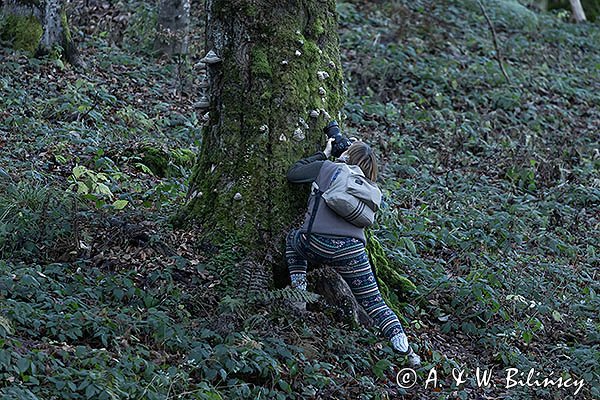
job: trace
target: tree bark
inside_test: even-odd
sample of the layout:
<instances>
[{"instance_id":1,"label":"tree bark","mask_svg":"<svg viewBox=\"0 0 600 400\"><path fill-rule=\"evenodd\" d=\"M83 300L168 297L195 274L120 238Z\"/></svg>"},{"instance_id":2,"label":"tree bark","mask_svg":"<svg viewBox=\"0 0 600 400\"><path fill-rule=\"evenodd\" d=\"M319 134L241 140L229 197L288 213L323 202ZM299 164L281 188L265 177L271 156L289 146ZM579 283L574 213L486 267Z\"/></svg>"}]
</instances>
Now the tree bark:
<instances>
[{"instance_id":1,"label":"tree bark","mask_svg":"<svg viewBox=\"0 0 600 400\"><path fill-rule=\"evenodd\" d=\"M316 293L322 296L328 304L332 305L337 310L333 317L342 322L348 323L355 326L361 325L367 328L374 326L373 320L364 309L358 303L350 288L342 276L330 267L320 267L308 273L309 287Z\"/></svg>"},{"instance_id":2,"label":"tree bark","mask_svg":"<svg viewBox=\"0 0 600 400\"><path fill-rule=\"evenodd\" d=\"M191 0L160 0L157 25L157 36L154 45L155 50L160 54L169 56L178 55L187 55L189 47L190 14L191 6Z\"/></svg>"},{"instance_id":3,"label":"tree bark","mask_svg":"<svg viewBox=\"0 0 600 400\"><path fill-rule=\"evenodd\" d=\"M582 6L580 0L570 0L571 9L572 9L573 20L577 23L586 21L586 17Z\"/></svg>"},{"instance_id":4,"label":"tree bark","mask_svg":"<svg viewBox=\"0 0 600 400\"><path fill-rule=\"evenodd\" d=\"M214 51L221 61L208 65L209 123L203 131L201 150L191 180L188 206L185 211L187 217L200 218L206 227L223 237L232 237L246 249L264 250L274 242L275 247L281 245L277 239L305 210L308 189L288 184L284 174L293 162L318 150L325 143L322 129L331 117L337 117L343 103L343 77L340 65L335 0L206 0L207 22L206 49Z\"/></svg>"},{"instance_id":5,"label":"tree bark","mask_svg":"<svg viewBox=\"0 0 600 400\"><path fill-rule=\"evenodd\" d=\"M5 0L2 9L2 16L5 20L5 27L2 33L4 39L12 40L14 48L26 50L36 55L44 55L52 51L56 46L60 46L67 61L76 65L82 64L71 36L67 20L64 0L41 0L37 1L25 0Z\"/></svg>"}]
</instances>

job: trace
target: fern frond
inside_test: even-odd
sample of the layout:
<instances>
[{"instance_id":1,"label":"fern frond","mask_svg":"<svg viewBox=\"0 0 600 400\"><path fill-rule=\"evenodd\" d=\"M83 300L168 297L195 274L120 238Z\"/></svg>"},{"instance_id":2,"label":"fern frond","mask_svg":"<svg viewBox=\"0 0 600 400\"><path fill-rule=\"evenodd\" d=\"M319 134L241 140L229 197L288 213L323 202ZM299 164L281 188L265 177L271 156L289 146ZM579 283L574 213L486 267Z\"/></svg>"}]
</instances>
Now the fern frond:
<instances>
[{"instance_id":1,"label":"fern frond","mask_svg":"<svg viewBox=\"0 0 600 400\"><path fill-rule=\"evenodd\" d=\"M247 298L251 298L259 293L266 292L270 286L271 274L263 264L249 261L240 264L240 289L242 294Z\"/></svg>"},{"instance_id":2,"label":"fern frond","mask_svg":"<svg viewBox=\"0 0 600 400\"><path fill-rule=\"evenodd\" d=\"M315 302L320 299L321 296L315 293L302 290L294 288L286 287L287 288L273 290L255 294L253 297L253 300L266 302L279 301L306 302L308 303Z\"/></svg>"}]
</instances>

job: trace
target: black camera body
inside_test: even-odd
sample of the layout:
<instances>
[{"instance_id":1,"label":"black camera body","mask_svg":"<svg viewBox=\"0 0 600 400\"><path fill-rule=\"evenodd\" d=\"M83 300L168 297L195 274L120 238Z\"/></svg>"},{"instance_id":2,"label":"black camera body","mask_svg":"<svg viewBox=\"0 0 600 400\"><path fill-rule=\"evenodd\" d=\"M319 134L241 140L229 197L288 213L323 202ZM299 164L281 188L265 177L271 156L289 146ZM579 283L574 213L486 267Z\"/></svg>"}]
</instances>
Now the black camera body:
<instances>
[{"instance_id":1,"label":"black camera body","mask_svg":"<svg viewBox=\"0 0 600 400\"><path fill-rule=\"evenodd\" d=\"M349 148L352 143L348 138L342 135L337 121L333 120L327 124L328 125L324 128L324 132L328 138L334 138L332 149L332 155L335 157L339 157L343 152Z\"/></svg>"}]
</instances>

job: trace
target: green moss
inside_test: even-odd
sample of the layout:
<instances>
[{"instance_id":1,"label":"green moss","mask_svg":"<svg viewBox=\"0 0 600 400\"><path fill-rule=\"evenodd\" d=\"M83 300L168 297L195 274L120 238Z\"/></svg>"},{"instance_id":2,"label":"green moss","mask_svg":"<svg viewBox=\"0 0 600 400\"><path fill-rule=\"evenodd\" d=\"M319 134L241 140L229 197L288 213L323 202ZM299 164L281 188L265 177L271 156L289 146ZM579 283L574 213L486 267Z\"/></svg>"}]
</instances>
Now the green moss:
<instances>
[{"instance_id":1,"label":"green moss","mask_svg":"<svg viewBox=\"0 0 600 400\"><path fill-rule=\"evenodd\" d=\"M154 147L151 145L145 145L141 148L139 156L142 163L151 170L153 174L163 177L166 176L179 176L181 173L178 167L182 167L191 168L195 160L195 155L190 149L181 148L170 151Z\"/></svg>"},{"instance_id":2,"label":"green moss","mask_svg":"<svg viewBox=\"0 0 600 400\"><path fill-rule=\"evenodd\" d=\"M195 160L196 155L192 150L185 148L180 148L172 151L171 155L174 163L177 165L191 167Z\"/></svg>"},{"instance_id":3,"label":"green moss","mask_svg":"<svg viewBox=\"0 0 600 400\"><path fill-rule=\"evenodd\" d=\"M63 29L64 39L66 43L71 43L72 39L67 19L66 11L65 13L64 9L61 13L61 25Z\"/></svg>"},{"instance_id":4,"label":"green moss","mask_svg":"<svg viewBox=\"0 0 600 400\"><path fill-rule=\"evenodd\" d=\"M9 15L5 17L1 34L2 40L12 41L13 48L20 50L24 50L34 54L38 48L43 32L43 28L40 22L33 16Z\"/></svg>"},{"instance_id":5,"label":"green moss","mask_svg":"<svg viewBox=\"0 0 600 400\"><path fill-rule=\"evenodd\" d=\"M272 71L271 66L269 62L267 53L261 46L257 45L252 50L251 68L252 72L258 76L263 77L272 77Z\"/></svg>"},{"instance_id":6,"label":"green moss","mask_svg":"<svg viewBox=\"0 0 600 400\"><path fill-rule=\"evenodd\" d=\"M383 296L386 302L395 312L399 314L401 308L400 297L406 297L407 293L416 291L416 287L408 278L400 274L398 266L390 262L381 243L371 231L366 230L367 242L367 250L371 265L377 276L378 283Z\"/></svg>"},{"instance_id":7,"label":"green moss","mask_svg":"<svg viewBox=\"0 0 600 400\"><path fill-rule=\"evenodd\" d=\"M315 36L319 36L325 33L325 29L321 20L320 19L316 19L312 27L312 31Z\"/></svg>"},{"instance_id":8,"label":"green moss","mask_svg":"<svg viewBox=\"0 0 600 400\"><path fill-rule=\"evenodd\" d=\"M250 17L255 17L258 15L258 11L257 7L253 4L248 4L245 9L245 14Z\"/></svg>"}]
</instances>

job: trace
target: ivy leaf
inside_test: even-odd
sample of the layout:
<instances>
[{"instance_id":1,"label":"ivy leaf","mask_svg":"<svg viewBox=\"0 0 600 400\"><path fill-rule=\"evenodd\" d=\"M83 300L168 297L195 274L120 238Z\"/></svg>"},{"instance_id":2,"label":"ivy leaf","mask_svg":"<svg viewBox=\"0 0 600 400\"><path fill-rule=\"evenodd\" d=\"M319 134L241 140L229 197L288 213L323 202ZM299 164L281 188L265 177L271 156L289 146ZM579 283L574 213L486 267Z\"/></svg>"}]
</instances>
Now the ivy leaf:
<instances>
[{"instance_id":1,"label":"ivy leaf","mask_svg":"<svg viewBox=\"0 0 600 400\"><path fill-rule=\"evenodd\" d=\"M389 369L391 365L392 365L390 361L386 359L381 359L373 366L372 370L375 375L380 379L383 379L384 375L384 372Z\"/></svg>"},{"instance_id":2,"label":"ivy leaf","mask_svg":"<svg viewBox=\"0 0 600 400\"><path fill-rule=\"evenodd\" d=\"M554 320L558 322L562 321L562 317L561 313L556 310L555 309L552 313L552 316Z\"/></svg>"},{"instance_id":3,"label":"ivy leaf","mask_svg":"<svg viewBox=\"0 0 600 400\"><path fill-rule=\"evenodd\" d=\"M77 187L78 185L77 192L79 194L88 194L89 192L89 187L83 182L77 182Z\"/></svg>"},{"instance_id":4,"label":"ivy leaf","mask_svg":"<svg viewBox=\"0 0 600 400\"><path fill-rule=\"evenodd\" d=\"M73 168L72 172L75 178L80 178L87 170L88 169L84 166L78 165Z\"/></svg>"},{"instance_id":5,"label":"ivy leaf","mask_svg":"<svg viewBox=\"0 0 600 400\"><path fill-rule=\"evenodd\" d=\"M106 195L110 198L114 197L112 192L108 186L102 183L98 183L96 187L96 189L97 193Z\"/></svg>"},{"instance_id":6,"label":"ivy leaf","mask_svg":"<svg viewBox=\"0 0 600 400\"><path fill-rule=\"evenodd\" d=\"M119 210L121 210L125 208L129 203L129 201L127 200L116 200L112 205L114 209Z\"/></svg>"}]
</instances>

